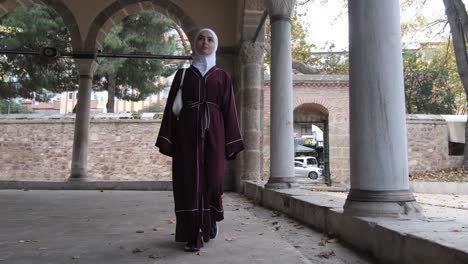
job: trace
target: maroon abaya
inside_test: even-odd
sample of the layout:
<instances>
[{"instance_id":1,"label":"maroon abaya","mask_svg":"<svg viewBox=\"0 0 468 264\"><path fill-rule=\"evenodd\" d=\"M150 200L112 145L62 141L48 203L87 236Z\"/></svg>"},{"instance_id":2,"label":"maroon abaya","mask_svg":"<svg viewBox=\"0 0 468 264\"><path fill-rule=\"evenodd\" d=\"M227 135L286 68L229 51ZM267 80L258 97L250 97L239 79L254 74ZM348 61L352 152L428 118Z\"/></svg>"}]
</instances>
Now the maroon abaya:
<instances>
[{"instance_id":1,"label":"maroon abaya","mask_svg":"<svg viewBox=\"0 0 468 264\"><path fill-rule=\"evenodd\" d=\"M186 70L182 90L182 97L183 107L178 117L173 113L172 108L180 83L182 75L182 69L176 73L169 95L156 144L161 153L172 157L172 170L176 220L176 242L192 242L201 247L201 237L205 242L209 241L210 226L217 221L223 220L224 216L222 200L224 177L225 160L234 158L237 153L243 149L243 141L240 133L231 78L226 72L216 66L212 67L203 77L196 67L192 66Z\"/></svg>"}]
</instances>

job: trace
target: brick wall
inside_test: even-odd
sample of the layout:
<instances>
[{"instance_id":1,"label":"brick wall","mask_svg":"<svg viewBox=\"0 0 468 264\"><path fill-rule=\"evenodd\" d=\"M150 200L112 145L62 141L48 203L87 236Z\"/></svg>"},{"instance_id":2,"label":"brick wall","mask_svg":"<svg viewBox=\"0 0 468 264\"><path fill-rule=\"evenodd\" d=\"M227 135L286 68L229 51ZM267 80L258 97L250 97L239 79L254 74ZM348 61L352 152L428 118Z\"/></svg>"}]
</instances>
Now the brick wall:
<instances>
[{"instance_id":1,"label":"brick wall","mask_svg":"<svg viewBox=\"0 0 468 264\"><path fill-rule=\"evenodd\" d=\"M330 170L332 182L336 183L349 184L349 92L347 76L327 76L317 75L315 76L294 76L294 95L294 100L293 105L295 109L307 105L312 105L318 111L324 112L328 115L330 158ZM270 157L269 153L270 137L270 84L268 78L266 79L264 94L264 104L265 108L264 123L264 172L263 179L269 178Z\"/></svg>"}]
</instances>

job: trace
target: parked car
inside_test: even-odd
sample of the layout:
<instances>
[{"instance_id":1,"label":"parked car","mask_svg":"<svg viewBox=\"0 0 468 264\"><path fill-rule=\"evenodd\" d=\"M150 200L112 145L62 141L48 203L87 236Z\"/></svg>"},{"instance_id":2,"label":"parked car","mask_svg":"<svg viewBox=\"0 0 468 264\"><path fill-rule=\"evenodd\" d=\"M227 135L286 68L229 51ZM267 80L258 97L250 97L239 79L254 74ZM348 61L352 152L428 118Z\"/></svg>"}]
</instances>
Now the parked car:
<instances>
[{"instance_id":1,"label":"parked car","mask_svg":"<svg viewBox=\"0 0 468 264\"><path fill-rule=\"evenodd\" d=\"M316 179L320 176L322 175L322 169L317 167L312 167L308 166L301 162L297 161L295 161L294 164L294 176L304 177L308 177L311 179Z\"/></svg>"},{"instance_id":2,"label":"parked car","mask_svg":"<svg viewBox=\"0 0 468 264\"><path fill-rule=\"evenodd\" d=\"M308 166L309 167L319 167L319 166L318 162L316 158L311 156L298 156L294 158L294 160L302 163Z\"/></svg>"}]
</instances>

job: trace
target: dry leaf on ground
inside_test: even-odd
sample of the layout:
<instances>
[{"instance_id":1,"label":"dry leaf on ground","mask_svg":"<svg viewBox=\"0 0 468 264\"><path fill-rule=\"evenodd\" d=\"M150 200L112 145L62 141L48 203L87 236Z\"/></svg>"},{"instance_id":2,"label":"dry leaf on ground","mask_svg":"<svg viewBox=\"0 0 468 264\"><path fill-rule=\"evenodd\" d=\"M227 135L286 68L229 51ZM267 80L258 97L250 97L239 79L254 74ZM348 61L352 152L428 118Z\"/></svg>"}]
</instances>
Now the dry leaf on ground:
<instances>
[{"instance_id":1,"label":"dry leaf on ground","mask_svg":"<svg viewBox=\"0 0 468 264\"><path fill-rule=\"evenodd\" d=\"M319 257L328 259L329 258L333 256L336 256L333 250L331 251L320 252L318 255Z\"/></svg>"}]
</instances>

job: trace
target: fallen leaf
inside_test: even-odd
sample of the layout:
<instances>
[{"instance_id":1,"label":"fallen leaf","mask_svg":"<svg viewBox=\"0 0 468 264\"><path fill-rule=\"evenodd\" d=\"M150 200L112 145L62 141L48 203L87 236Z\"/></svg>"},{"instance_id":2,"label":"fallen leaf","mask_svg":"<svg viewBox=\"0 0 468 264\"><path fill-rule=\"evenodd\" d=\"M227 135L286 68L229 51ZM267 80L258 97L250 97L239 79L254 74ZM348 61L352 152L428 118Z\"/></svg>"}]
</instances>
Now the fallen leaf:
<instances>
[{"instance_id":1,"label":"fallen leaf","mask_svg":"<svg viewBox=\"0 0 468 264\"><path fill-rule=\"evenodd\" d=\"M159 256L152 254L147 257L153 259L158 259L159 257Z\"/></svg>"},{"instance_id":2,"label":"fallen leaf","mask_svg":"<svg viewBox=\"0 0 468 264\"><path fill-rule=\"evenodd\" d=\"M235 231L240 232L241 232L243 231L239 229L235 229Z\"/></svg>"},{"instance_id":3,"label":"fallen leaf","mask_svg":"<svg viewBox=\"0 0 468 264\"><path fill-rule=\"evenodd\" d=\"M224 240L229 241L233 241L236 239L233 237L228 237Z\"/></svg>"},{"instance_id":4,"label":"fallen leaf","mask_svg":"<svg viewBox=\"0 0 468 264\"><path fill-rule=\"evenodd\" d=\"M260 236L264 234L265 233L260 233L257 235L261 235Z\"/></svg>"},{"instance_id":5,"label":"fallen leaf","mask_svg":"<svg viewBox=\"0 0 468 264\"><path fill-rule=\"evenodd\" d=\"M154 226L153 231L164 231L165 230L164 227L155 227Z\"/></svg>"},{"instance_id":6,"label":"fallen leaf","mask_svg":"<svg viewBox=\"0 0 468 264\"><path fill-rule=\"evenodd\" d=\"M201 251L198 251L196 254L196 255L201 256L203 255Z\"/></svg>"},{"instance_id":7,"label":"fallen leaf","mask_svg":"<svg viewBox=\"0 0 468 264\"><path fill-rule=\"evenodd\" d=\"M31 242L37 243L41 241L38 240L32 240Z\"/></svg>"},{"instance_id":8,"label":"fallen leaf","mask_svg":"<svg viewBox=\"0 0 468 264\"><path fill-rule=\"evenodd\" d=\"M456 227L456 229L455 227L453 231L456 232L462 232L462 229L460 227Z\"/></svg>"},{"instance_id":9,"label":"fallen leaf","mask_svg":"<svg viewBox=\"0 0 468 264\"><path fill-rule=\"evenodd\" d=\"M333 250L332 251L322 252L321 251L318 255L319 257L328 259L329 258L332 256L335 256L335 254Z\"/></svg>"},{"instance_id":10,"label":"fallen leaf","mask_svg":"<svg viewBox=\"0 0 468 264\"><path fill-rule=\"evenodd\" d=\"M336 238L331 238L333 239L329 239L328 238L327 243L337 243L339 240Z\"/></svg>"},{"instance_id":11,"label":"fallen leaf","mask_svg":"<svg viewBox=\"0 0 468 264\"><path fill-rule=\"evenodd\" d=\"M136 248L132 250L132 253L140 253L145 251L146 250L148 249L144 249Z\"/></svg>"},{"instance_id":12,"label":"fallen leaf","mask_svg":"<svg viewBox=\"0 0 468 264\"><path fill-rule=\"evenodd\" d=\"M167 221L169 222L167 223L172 224L176 224L176 219L171 219Z\"/></svg>"}]
</instances>

